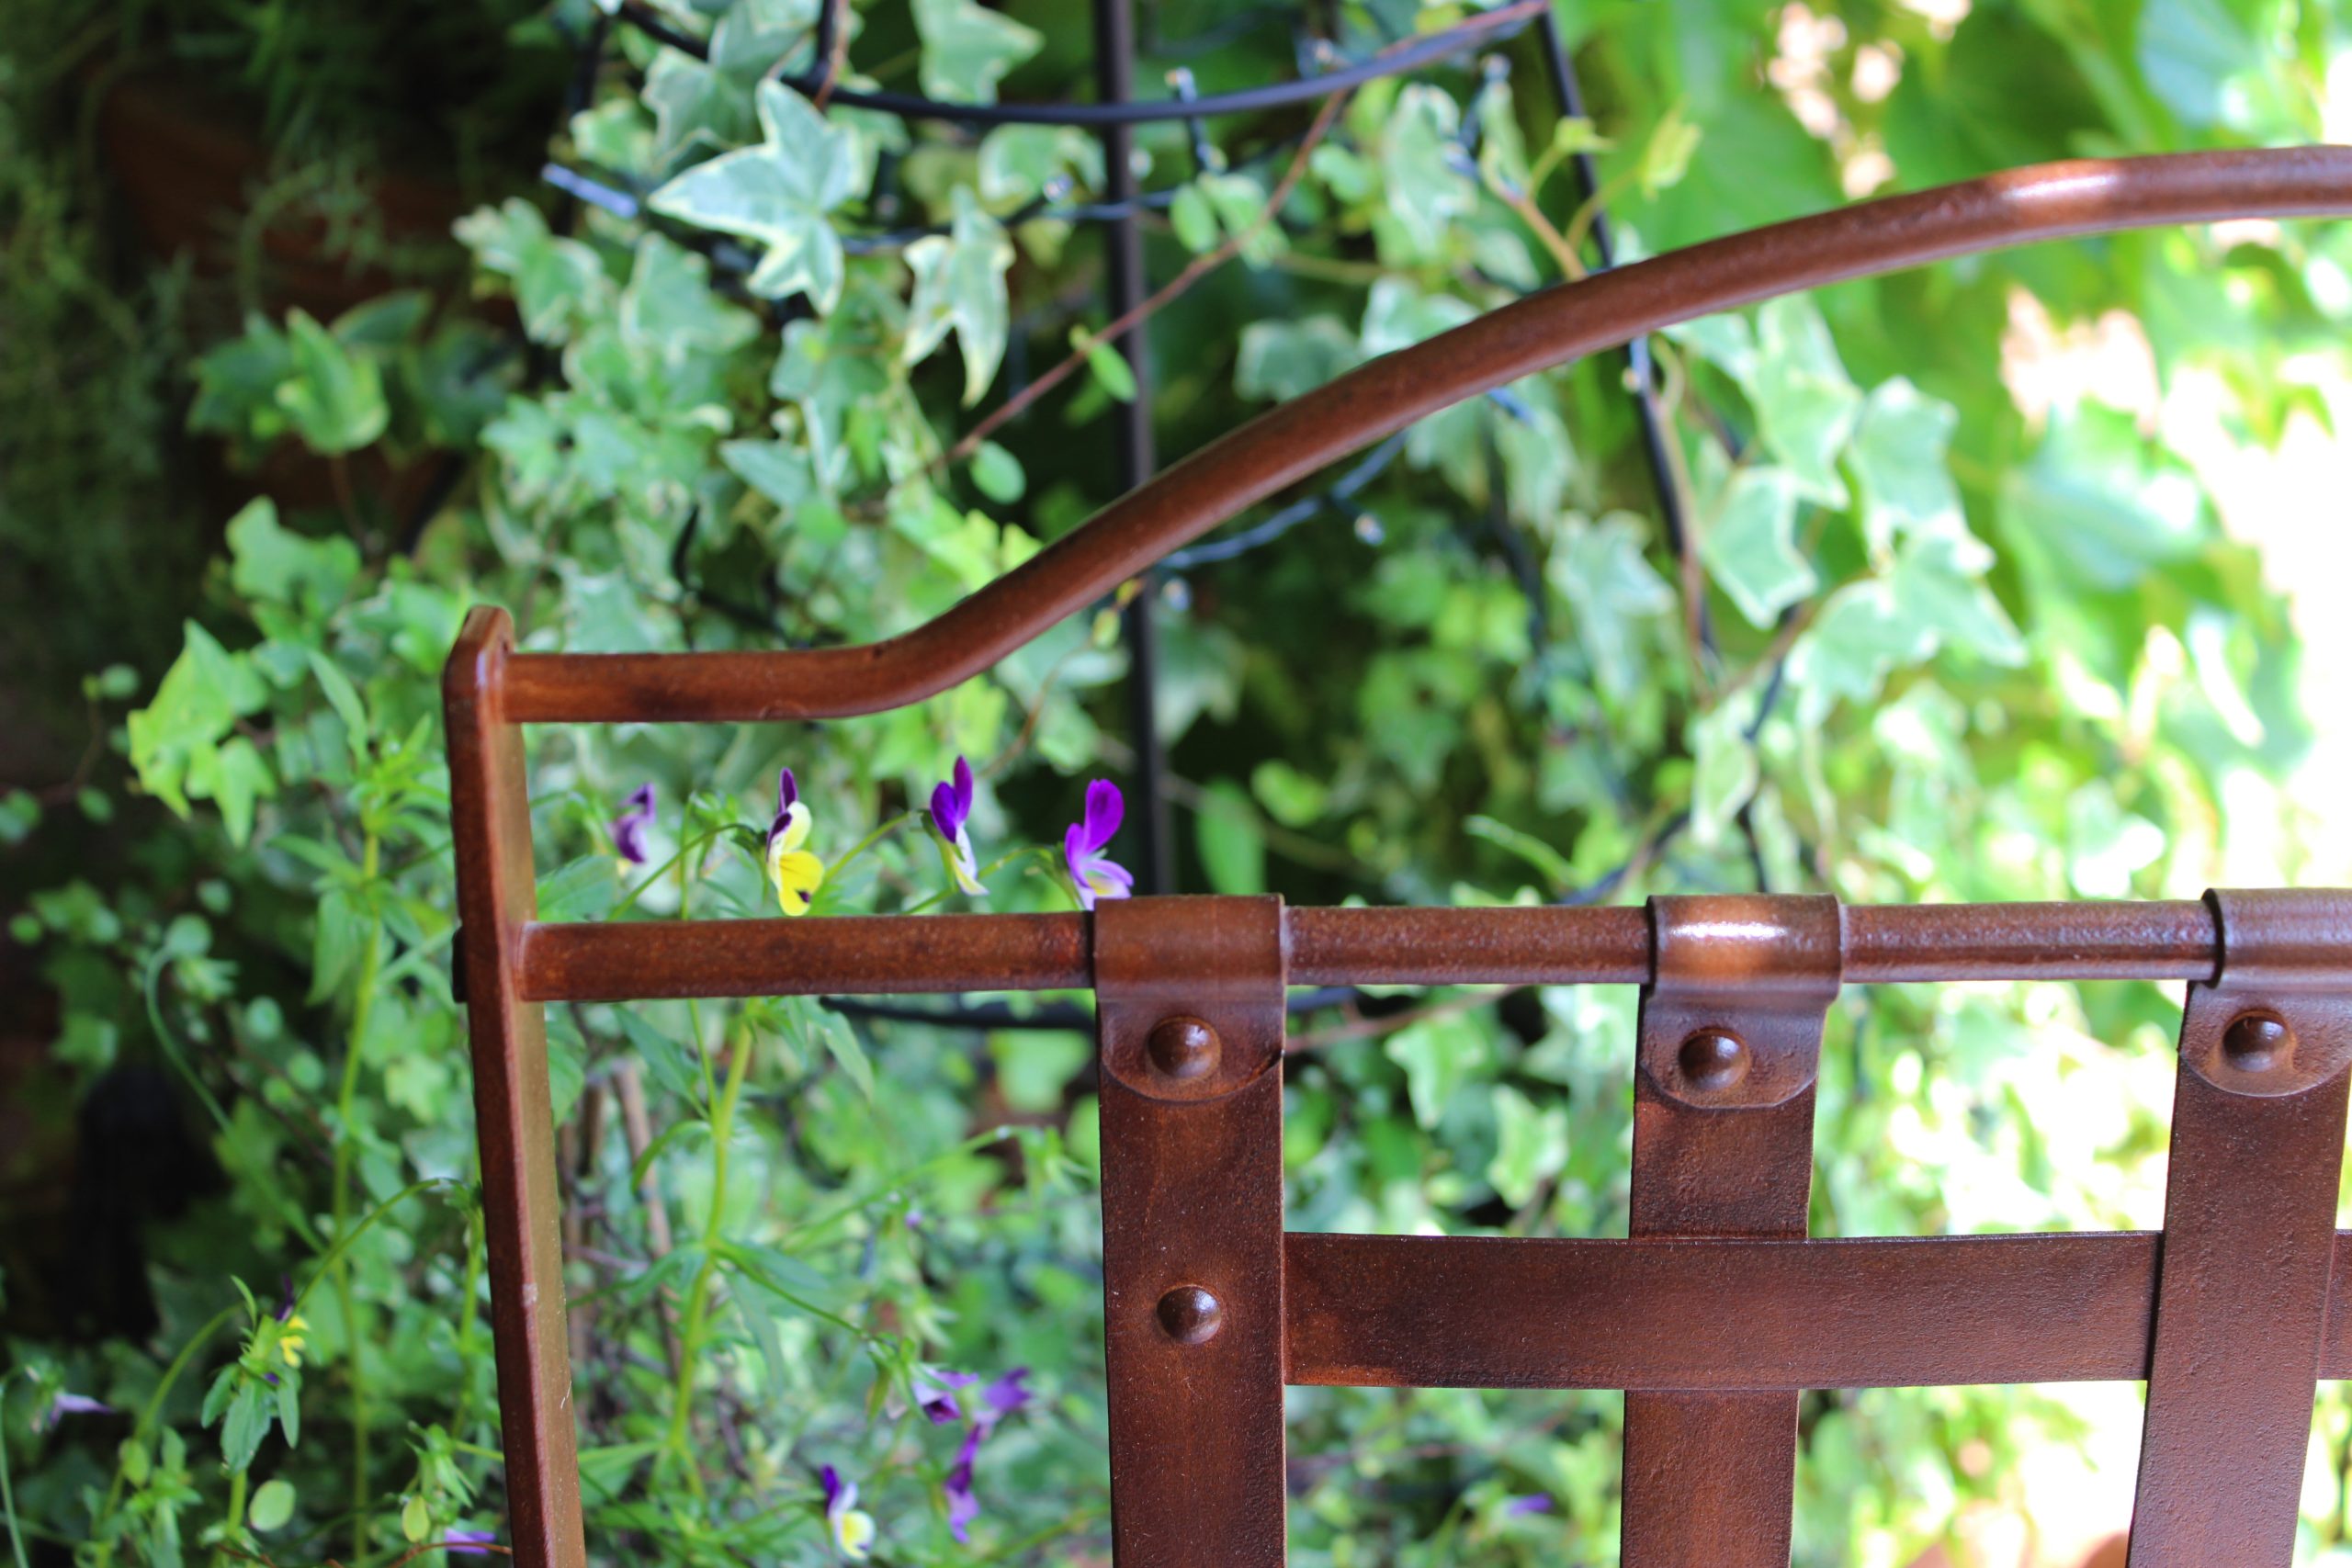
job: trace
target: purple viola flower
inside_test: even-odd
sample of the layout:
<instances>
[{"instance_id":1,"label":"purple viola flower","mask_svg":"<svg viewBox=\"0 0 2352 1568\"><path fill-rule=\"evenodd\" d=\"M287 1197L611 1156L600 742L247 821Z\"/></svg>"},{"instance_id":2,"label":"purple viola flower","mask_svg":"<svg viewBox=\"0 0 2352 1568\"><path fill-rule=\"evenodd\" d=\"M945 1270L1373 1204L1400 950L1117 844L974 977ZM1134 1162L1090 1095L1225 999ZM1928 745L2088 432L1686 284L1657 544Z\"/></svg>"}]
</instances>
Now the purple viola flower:
<instances>
[{"instance_id":1,"label":"purple viola flower","mask_svg":"<svg viewBox=\"0 0 2352 1568\"><path fill-rule=\"evenodd\" d=\"M823 862L804 846L811 832L812 819L808 807L800 801L794 774L788 767L780 771L777 810L766 835L763 862L784 915L796 917L807 914L827 872Z\"/></svg>"},{"instance_id":2,"label":"purple viola flower","mask_svg":"<svg viewBox=\"0 0 2352 1568\"><path fill-rule=\"evenodd\" d=\"M943 1484L943 1491L947 1504L949 1527L958 1543L969 1544L968 1526L979 1514L980 1508L973 1490L974 1468L979 1445L989 1428L976 1424L967 1432L959 1449L956 1462Z\"/></svg>"},{"instance_id":3,"label":"purple viola flower","mask_svg":"<svg viewBox=\"0 0 2352 1568\"><path fill-rule=\"evenodd\" d=\"M656 817L656 795L654 784L647 782L626 796L623 811L611 822L611 831L616 850L622 859L632 864L642 865L649 860L647 834Z\"/></svg>"},{"instance_id":4,"label":"purple viola flower","mask_svg":"<svg viewBox=\"0 0 2352 1568\"><path fill-rule=\"evenodd\" d=\"M1553 1500L1548 1495L1537 1494L1508 1498L1500 1510L1504 1518L1547 1513L1553 1508Z\"/></svg>"},{"instance_id":5,"label":"purple viola flower","mask_svg":"<svg viewBox=\"0 0 2352 1568\"><path fill-rule=\"evenodd\" d=\"M494 1531L457 1529L449 1531L444 1539L443 1549L450 1555L492 1556L497 1554L488 1550L496 1540Z\"/></svg>"},{"instance_id":6,"label":"purple viola flower","mask_svg":"<svg viewBox=\"0 0 2352 1568\"><path fill-rule=\"evenodd\" d=\"M930 819L944 864L958 887L968 896L982 896L988 890L978 882L976 857L967 830L975 794L974 779L967 759L958 755L950 780L935 785L930 800Z\"/></svg>"},{"instance_id":7,"label":"purple viola flower","mask_svg":"<svg viewBox=\"0 0 2352 1568\"><path fill-rule=\"evenodd\" d=\"M842 1556L852 1561L865 1561L870 1555L876 1530L872 1516L857 1508L858 1488L855 1483L843 1480L832 1465L825 1465L820 1477L825 1502L825 1517L831 1540Z\"/></svg>"},{"instance_id":8,"label":"purple viola flower","mask_svg":"<svg viewBox=\"0 0 2352 1568\"><path fill-rule=\"evenodd\" d=\"M44 1416L39 1424L44 1429L53 1427L64 1416L85 1415L112 1415L115 1408L93 1397L61 1391L51 1401Z\"/></svg>"},{"instance_id":9,"label":"purple viola flower","mask_svg":"<svg viewBox=\"0 0 2352 1568\"><path fill-rule=\"evenodd\" d=\"M981 1512L974 1490L975 1461L982 1441L1001 1420L1033 1402L1025 1384L1028 1368L1016 1368L988 1383L978 1395L973 1421L959 1448L956 1461L943 1484L951 1530L959 1543L968 1543L968 1525Z\"/></svg>"},{"instance_id":10,"label":"purple viola flower","mask_svg":"<svg viewBox=\"0 0 2352 1568\"><path fill-rule=\"evenodd\" d=\"M1065 863L1081 908L1091 911L1101 897L1124 898L1132 895L1133 875L1107 857L1106 852L1124 818L1124 799L1118 787L1107 780L1095 780L1089 784L1082 819L1069 827L1065 835Z\"/></svg>"},{"instance_id":11,"label":"purple viola flower","mask_svg":"<svg viewBox=\"0 0 2352 1568\"><path fill-rule=\"evenodd\" d=\"M977 1375L943 1369L936 1372L918 1368L911 1380L917 1406L934 1426L944 1426L962 1420L964 1412L954 1390L973 1386L980 1381Z\"/></svg>"},{"instance_id":12,"label":"purple viola flower","mask_svg":"<svg viewBox=\"0 0 2352 1568\"><path fill-rule=\"evenodd\" d=\"M1031 1403L1033 1396L1024 1385L1030 1371L1025 1367L1018 1367L987 1384L978 1397L979 1412L976 1419L982 1429L990 1429L1001 1420Z\"/></svg>"}]
</instances>

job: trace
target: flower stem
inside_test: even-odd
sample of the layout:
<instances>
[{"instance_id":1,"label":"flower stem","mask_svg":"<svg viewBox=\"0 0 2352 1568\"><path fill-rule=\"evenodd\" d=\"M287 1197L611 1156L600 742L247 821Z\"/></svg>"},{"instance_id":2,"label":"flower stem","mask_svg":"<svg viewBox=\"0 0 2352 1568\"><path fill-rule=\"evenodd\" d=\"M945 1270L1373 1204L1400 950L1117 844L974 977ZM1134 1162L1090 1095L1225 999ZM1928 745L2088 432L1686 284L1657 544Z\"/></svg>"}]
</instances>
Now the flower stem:
<instances>
[{"instance_id":1,"label":"flower stem","mask_svg":"<svg viewBox=\"0 0 2352 1568\"><path fill-rule=\"evenodd\" d=\"M370 916L356 977L346 1054L338 1091L332 1194L333 1233L338 1244L345 1240L349 1230L350 1180L354 1145L352 1123L358 1074L381 963L383 920L379 907ZM346 1253L336 1260L335 1274L346 1345L352 1426L352 1555L356 1561L367 1554L368 1482L368 1411L359 1308L350 1258ZM363 883L373 886L380 866L380 840L371 828L365 836L362 858Z\"/></svg>"},{"instance_id":2,"label":"flower stem","mask_svg":"<svg viewBox=\"0 0 2352 1568\"><path fill-rule=\"evenodd\" d=\"M703 1255L688 1292L681 1333L682 1350L665 1450L668 1459L687 1461L687 1483L698 1497L705 1495L702 1481L688 1447L693 1386L717 1264L717 1250L726 1210L732 1128L752 1052L749 1038L737 1039L729 1055L725 1083L713 1111L711 1123L714 1150L711 1196L702 1238Z\"/></svg>"},{"instance_id":3,"label":"flower stem","mask_svg":"<svg viewBox=\"0 0 2352 1568\"><path fill-rule=\"evenodd\" d=\"M215 1568L226 1568L232 1551L230 1542L235 1540L241 1529L245 1510L249 1472L240 1468L232 1472L230 1495L223 1520L223 1536L216 1545L212 1561Z\"/></svg>"},{"instance_id":4,"label":"flower stem","mask_svg":"<svg viewBox=\"0 0 2352 1568\"><path fill-rule=\"evenodd\" d=\"M838 877L853 862L885 837L910 821L919 814L915 810L910 810L881 823L829 867L826 875L829 883Z\"/></svg>"}]
</instances>

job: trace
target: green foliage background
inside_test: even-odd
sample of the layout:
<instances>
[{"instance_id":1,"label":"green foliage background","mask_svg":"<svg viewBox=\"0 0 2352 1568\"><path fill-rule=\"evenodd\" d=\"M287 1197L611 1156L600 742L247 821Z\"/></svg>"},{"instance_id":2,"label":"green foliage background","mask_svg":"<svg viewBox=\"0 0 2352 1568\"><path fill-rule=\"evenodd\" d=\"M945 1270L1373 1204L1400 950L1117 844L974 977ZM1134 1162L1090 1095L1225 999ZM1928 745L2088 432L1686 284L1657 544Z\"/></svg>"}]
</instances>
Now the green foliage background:
<instances>
[{"instance_id":1,"label":"green foliage background","mask_svg":"<svg viewBox=\"0 0 2352 1568\"><path fill-rule=\"evenodd\" d=\"M811 0L665 0L671 24L713 42L707 64L623 26L547 154L624 196L628 215L512 179L455 229L475 309L409 288L324 321L266 302L225 327L180 309L187 276L108 264L106 212L70 129L72 28L10 42L0 68L42 92L0 108L10 368L1 536L82 615L99 757L67 786L6 797L14 938L62 1004L34 1103L59 1108L122 1062L166 1067L226 1181L149 1239L157 1331L91 1340L36 1273L12 1269L4 1430L19 1539L86 1562L393 1561L457 1529L503 1531L461 1013L448 1000L451 886L435 674L469 604L505 604L531 648L600 650L859 643L922 622L1069 529L1113 494L1112 405L1130 390L1106 354L969 455L958 436L1105 323L1094 234L1023 212L1100 191L1100 150L1075 130L914 129L761 82L810 65ZM2191 895L2209 883L2341 878L2305 765L2321 722L2283 583L2214 487L2341 406L2352 241L2339 226L2260 224L2052 245L1839 288L1678 330L1657 347L1697 562L1668 558L1617 356L1546 374L1424 423L1377 480L1264 549L1167 583L1159 724L1172 741L1185 886L1318 902L1480 902L1762 886L1871 901ZM1093 1113L1081 1038L871 1022L779 1002L560 1009L549 1017L571 1182L584 1479L599 1559L698 1564L830 1562L815 1467L855 1477L890 1563L1106 1561ZM2054 157L2306 141L2346 115L2343 19L2290 0L1984 0L1944 6L1563 4L1596 116L1556 133L1530 42L1355 95L1271 225L1256 220L1308 126L1306 111L1219 122L1204 170L1178 126L1147 130L1154 276L1237 241L1240 247L1150 321L1162 451L1177 455L1343 368L1561 278L1590 219L1560 155L1596 144L1622 251L1637 255L1893 189ZM987 676L910 711L820 727L537 731L531 787L549 919L760 915L771 907L742 839L791 765L834 869L813 916L921 907L1067 908L1046 868L1087 777L1125 777L1121 651L1107 613L1069 623ZM1822 1091L1815 1235L2156 1224L2175 997L2146 986L1849 992L1834 1011ZM1551 990L1425 998L1298 1021L1321 1048L1291 1073L1287 1153L1296 1229L1622 1235L1634 997ZM1299 1390L1293 1404L1293 1562L1336 1565L1614 1561L1618 1397ZM2095 1413L2045 1392L1967 1389L1807 1397L1797 1560L1893 1565L2029 1499L2030 1473L2101 1438ZM1085 96L1089 25L1072 0L880 0L854 11L850 80L958 98ZM141 536L194 509L147 471L181 423L235 457L458 454L463 477L416 535L362 487L322 513L246 505L198 573ZM380 44L365 29L299 47L266 31L237 44L296 161L392 155L374 119L335 144L327 82ZM1139 81L1182 63L1209 93L1293 74L1291 17L1210 0L1157 11ZM957 1544L940 1492L958 1438L905 1409L918 1368L1030 1372L1038 1397L980 1450L980 1522ZM955 897L911 813L960 752L979 768L984 902ZM2352 1415L2330 1391L2315 1434L2305 1544L2313 1562L2343 1550ZM1354 54L1462 14L1381 0L1317 17ZM651 866L624 866L605 824L639 782L661 797ZM503 35L531 70L600 20L571 2ZM618 1107L641 1087L654 1137L634 1146ZM2078 370L2095 323L2131 352ZM198 6L139 23L208 39ZM117 1413L51 1415L68 1391Z\"/></svg>"}]
</instances>

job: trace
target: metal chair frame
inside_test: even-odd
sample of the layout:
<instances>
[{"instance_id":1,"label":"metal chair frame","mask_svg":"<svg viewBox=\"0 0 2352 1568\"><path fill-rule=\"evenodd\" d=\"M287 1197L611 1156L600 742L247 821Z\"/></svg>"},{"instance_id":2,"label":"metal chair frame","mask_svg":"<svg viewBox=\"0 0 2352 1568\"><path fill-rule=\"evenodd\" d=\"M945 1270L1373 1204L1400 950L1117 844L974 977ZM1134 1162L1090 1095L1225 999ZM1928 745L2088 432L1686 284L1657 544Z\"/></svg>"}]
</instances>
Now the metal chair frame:
<instances>
[{"instance_id":1,"label":"metal chair frame","mask_svg":"<svg viewBox=\"0 0 2352 1568\"><path fill-rule=\"evenodd\" d=\"M785 652L590 656L519 653L504 611L472 612L445 674L451 797L514 1559L530 1568L584 1564L543 1008L556 1001L1092 987L1099 1001L1114 1551L1123 1568L1270 1568L1283 1562L1285 1384L1625 1389L1623 1543L1627 1567L1786 1565L1802 1389L2144 1379L2150 1394L2130 1559L2133 1565L2289 1563L2315 1379L2352 1376L2352 1254L2334 1224L2352 1062L2352 892L2214 892L2200 902L1849 907L1826 897L1670 897L1623 908L1286 908L1278 898L1139 898L1079 913L578 924L537 921L522 727L547 722L733 722L841 717L910 705L972 676L1189 540L1329 463L1465 398L1675 322L1817 285L2032 241L2168 223L2352 212L2352 150L2315 148L2056 164L1848 208L1672 253L1540 294L1367 365L1255 420L1116 502L1079 530L921 628L871 646ZM1824 1013L1843 984L2018 977L2187 981L2164 1232L1807 1240L1814 1089ZM1286 986L1634 983L1641 992L1630 1235L1622 1241L1286 1235L1280 1152Z\"/></svg>"}]
</instances>

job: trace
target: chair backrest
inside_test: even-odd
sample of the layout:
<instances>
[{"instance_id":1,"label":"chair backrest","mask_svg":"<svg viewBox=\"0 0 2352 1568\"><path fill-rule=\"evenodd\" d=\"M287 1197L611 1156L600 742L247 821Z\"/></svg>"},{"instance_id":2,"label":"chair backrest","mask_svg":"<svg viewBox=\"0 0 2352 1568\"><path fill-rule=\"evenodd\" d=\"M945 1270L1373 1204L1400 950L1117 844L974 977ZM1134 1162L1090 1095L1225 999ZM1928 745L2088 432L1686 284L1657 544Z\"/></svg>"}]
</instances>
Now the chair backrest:
<instances>
[{"instance_id":1,"label":"chair backrest","mask_svg":"<svg viewBox=\"0 0 2352 1568\"><path fill-rule=\"evenodd\" d=\"M978 671L1182 544L1323 465L1465 397L1672 322L1821 283L2041 238L2175 221L2352 211L2352 149L2298 149L2051 165L1833 212L1671 254L1537 296L1370 364L1238 429L922 628L870 647L775 653L574 656L517 653L503 610L469 616L445 676L453 815L514 1552L531 1568L583 1563L543 1008L548 1001L1092 987L1099 1000L1113 1536L1121 1568L1271 1568L1284 1558L1284 1384L1625 1389L1623 1556L1627 1564L1785 1565L1801 1389L2143 1379L2151 1389L2131 1557L2133 1564L2288 1563L2316 1378L2352 1376L2352 1314L2337 1310L2335 1211L2352 1062L2352 893L2211 893L2203 902L1847 908L1822 897L1657 897L1645 908L1310 909L1267 898L1136 898L1081 915L971 915L589 924L537 921L522 729L527 722L800 720L879 711L922 699ZM2188 982L2164 1233L1807 1241L1814 1090L1824 1014L1842 984L2002 977L2172 979ZM1619 1241L1285 1235L1280 1143L1286 986L1627 983L1642 986L1630 1236Z\"/></svg>"}]
</instances>

